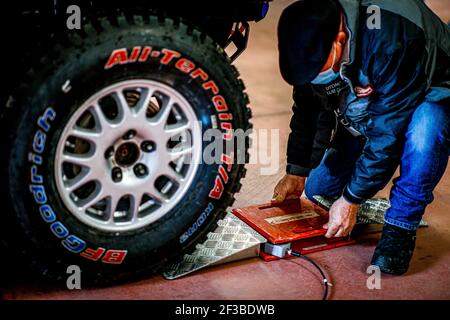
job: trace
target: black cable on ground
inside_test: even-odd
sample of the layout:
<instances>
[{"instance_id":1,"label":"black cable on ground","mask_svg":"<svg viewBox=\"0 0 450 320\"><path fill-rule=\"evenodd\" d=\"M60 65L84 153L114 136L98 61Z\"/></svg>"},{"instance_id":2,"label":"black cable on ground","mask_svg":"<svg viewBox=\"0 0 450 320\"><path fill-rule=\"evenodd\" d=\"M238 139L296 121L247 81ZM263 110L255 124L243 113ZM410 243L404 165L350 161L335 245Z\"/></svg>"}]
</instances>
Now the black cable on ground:
<instances>
[{"instance_id":1,"label":"black cable on ground","mask_svg":"<svg viewBox=\"0 0 450 320\"><path fill-rule=\"evenodd\" d=\"M287 251L288 254L301 258L302 258L309 262L318 270L321 275L323 279L324 287L324 294L322 300L326 300L328 295L328 287L333 285L327 280L326 276L318 264L316 263L311 259L305 255L298 252L294 251L290 249L290 250Z\"/></svg>"}]
</instances>

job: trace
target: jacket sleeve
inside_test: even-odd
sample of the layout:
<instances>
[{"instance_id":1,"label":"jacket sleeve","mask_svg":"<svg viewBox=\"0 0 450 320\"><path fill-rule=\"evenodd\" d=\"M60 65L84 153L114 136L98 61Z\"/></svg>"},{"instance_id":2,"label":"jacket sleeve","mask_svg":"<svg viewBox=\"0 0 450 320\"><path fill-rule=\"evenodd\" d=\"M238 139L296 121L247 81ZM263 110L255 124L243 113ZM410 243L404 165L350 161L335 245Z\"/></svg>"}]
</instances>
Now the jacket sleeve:
<instances>
[{"instance_id":1,"label":"jacket sleeve","mask_svg":"<svg viewBox=\"0 0 450 320\"><path fill-rule=\"evenodd\" d=\"M335 119L333 114L325 109L323 103L313 93L309 85L302 87L294 87L294 99L293 114L290 124L291 132L288 139L287 158L287 164L286 172L290 174L307 177L312 169L319 164L330 141L332 131L335 124Z\"/></svg>"},{"instance_id":2,"label":"jacket sleeve","mask_svg":"<svg viewBox=\"0 0 450 320\"><path fill-rule=\"evenodd\" d=\"M357 161L355 170L348 185L344 189L343 195L349 202L360 203L364 200L372 197L387 184L398 166L402 153L405 133L411 117L421 98L425 95L427 84L424 68L425 60L425 41L417 27L409 25L404 21L400 21L385 36L384 41L376 39L376 32L387 32L383 30L372 31L372 39L365 40L366 52L370 52L363 61L365 66L361 69L366 71L374 89L368 106L369 120L365 129L367 140L361 156Z\"/></svg>"}]
</instances>

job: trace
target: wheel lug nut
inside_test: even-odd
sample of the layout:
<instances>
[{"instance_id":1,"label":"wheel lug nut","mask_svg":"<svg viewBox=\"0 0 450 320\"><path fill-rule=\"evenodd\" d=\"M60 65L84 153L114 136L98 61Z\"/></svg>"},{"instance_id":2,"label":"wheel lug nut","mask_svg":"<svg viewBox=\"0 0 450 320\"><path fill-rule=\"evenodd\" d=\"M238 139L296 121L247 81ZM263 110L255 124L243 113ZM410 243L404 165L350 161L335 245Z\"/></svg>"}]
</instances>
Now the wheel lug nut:
<instances>
[{"instance_id":1,"label":"wheel lug nut","mask_svg":"<svg viewBox=\"0 0 450 320\"><path fill-rule=\"evenodd\" d=\"M117 183L121 181L123 177L122 170L120 168L116 167L114 169L113 167L112 173L112 177L113 181Z\"/></svg>"},{"instance_id":2,"label":"wheel lug nut","mask_svg":"<svg viewBox=\"0 0 450 320\"><path fill-rule=\"evenodd\" d=\"M129 140L135 137L136 135L136 131L134 130L129 130L123 137L124 140Z\"/></svg>"},{"instance_id":3,"label":"wheel lug nut","mask_svg":"<svg viewBox=\"0 0 450 320\"><path fill-rule=\"evenodd\" d=\"M148 170L146 166L143 164L137 164L133 169L136 176L139 177L143 177L147 175L148 174Z\"/></svg>"},{"instance_id":4,"label":"wheel lug nut","mask_svg":"<svg viewBox=\"0 0 450 320\"><path fill-rule=\"evenodd\" d=\"M108 159L113 157L114 155L114 149L113 147L110 147L106 150L105 154L105 158Z\"/></svg>"},{"instance_id":5,"label":"wheel lug nut","mask_svg":"<svg viewBox=\"0 0 450 320\"><path fill-rule=\"evenodd\" d=\"M155 151L154 150L156 149L156 145L152 142L148 141L144 141L141 145L142 152L143 151L148 153L149 152Z\"/></svg>"}]
</instances>

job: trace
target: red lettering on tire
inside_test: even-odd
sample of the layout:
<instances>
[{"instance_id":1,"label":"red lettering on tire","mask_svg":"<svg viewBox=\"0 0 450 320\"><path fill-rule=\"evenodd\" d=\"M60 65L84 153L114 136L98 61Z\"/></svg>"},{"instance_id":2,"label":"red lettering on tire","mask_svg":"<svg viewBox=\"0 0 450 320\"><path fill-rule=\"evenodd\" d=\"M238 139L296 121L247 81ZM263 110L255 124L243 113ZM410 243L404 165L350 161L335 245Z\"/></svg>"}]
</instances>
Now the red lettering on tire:
<instances>
[{"instance_id":1,"label":"red lettering on tire","mask_svg":"<svg viewBox=\"0 0 450 320\"><path fill-rule=\"evenodd\" d=\"M105 66L105 69L109 69L113 67L118 64L122 64L120 65L127 64L128 62L128 55L126 47L121 49L118 49L113 51L108 61Z\"/></svg>"}]
</instances>

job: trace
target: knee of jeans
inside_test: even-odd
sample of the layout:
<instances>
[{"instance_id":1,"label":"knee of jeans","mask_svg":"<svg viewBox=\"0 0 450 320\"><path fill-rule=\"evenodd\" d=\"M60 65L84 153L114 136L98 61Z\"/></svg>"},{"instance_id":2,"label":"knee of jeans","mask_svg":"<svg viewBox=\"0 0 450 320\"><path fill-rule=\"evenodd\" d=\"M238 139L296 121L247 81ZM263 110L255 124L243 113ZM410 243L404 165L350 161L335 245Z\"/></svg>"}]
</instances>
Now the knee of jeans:
<instances>
[{"instance_id":1,"label":"knee of jeans","mask_svg":"<svg viewBox=\"0 0 450 320\"><path fill-rule=\"evenodd\" d=\"M443 144L448 145L449 127L449 113L446 107L432 103L424 103L418 107L413 116L409 129L408 128L411 146L417 151L423 153L434 150L437 144Z\"/></svg>"},{"instance_id":2,"label":"knee of jeans","mask_svg":"<svg viewBox=\"0 0 450 320\"><path fill-rule=\"evenodd\" d=\"M309 200L314 201L313 197L317 195L319 195L320 191L319 189L319 185L315 180L315 179L308 178L306 183L305 186L304 192L306 196Z\"/></svg>"}]
</instances>

